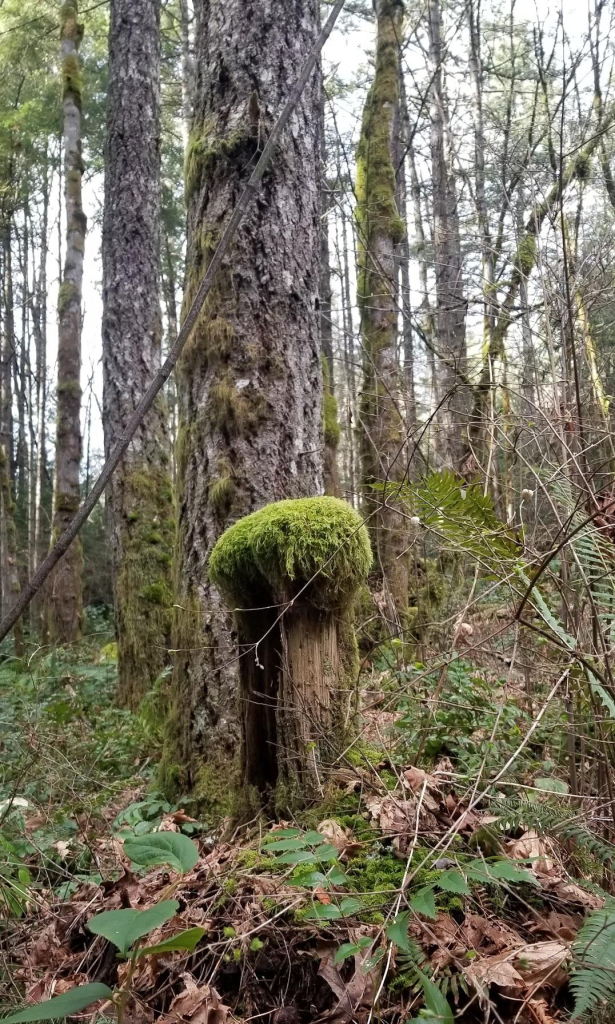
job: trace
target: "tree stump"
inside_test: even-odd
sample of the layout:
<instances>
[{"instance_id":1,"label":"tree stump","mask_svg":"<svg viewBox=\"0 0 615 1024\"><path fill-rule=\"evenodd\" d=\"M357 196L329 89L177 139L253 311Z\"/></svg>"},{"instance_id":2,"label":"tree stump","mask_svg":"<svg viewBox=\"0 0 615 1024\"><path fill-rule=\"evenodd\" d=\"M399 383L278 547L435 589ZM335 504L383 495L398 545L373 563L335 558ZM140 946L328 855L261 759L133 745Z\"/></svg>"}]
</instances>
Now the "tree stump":
<instances>
[{"instance_id":1,"label":"tree stump","mask_svg":"<svg viewBox=\"0 0 615 1024\"><path fill-rule=\"evenodd\" d=\"M346 502L330 497L278 501L242 519L226 531L213 549L209 565L210 577L234 611L238 645L242 735L241 758L241 790L249 805L267 806L279 812L293 809L323 797L327 769L348 741L356 720L358 657L353 625L354 594L368 576L372 558L368 534L360 519Z\"/></svg>"}]
</instances>

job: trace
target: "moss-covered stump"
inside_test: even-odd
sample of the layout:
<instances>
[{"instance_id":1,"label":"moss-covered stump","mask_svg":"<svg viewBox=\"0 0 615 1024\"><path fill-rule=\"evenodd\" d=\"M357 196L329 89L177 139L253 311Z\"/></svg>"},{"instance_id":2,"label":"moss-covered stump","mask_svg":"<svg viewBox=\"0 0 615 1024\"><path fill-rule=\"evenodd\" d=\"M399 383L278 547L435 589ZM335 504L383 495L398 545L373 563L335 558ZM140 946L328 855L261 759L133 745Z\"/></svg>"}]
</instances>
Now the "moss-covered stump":
<instances>
[{"instance_id":1,"label":"moss-covered stump","mask_svg":"<svg viewBox=\"0 0 615 1024\"><path fill-rule=\"evenodd\" d=\"M209 563L210 576L234 611L239 648L242 743L241 758L241 789L250 802L275 808L279 812L298 807L322 797L327 768L346 743L355 718L358 659L352 618L355 593L367 577L372 559L368 534L356 513L343 501L330 497L278 501L242 519L224 533L214 548Z\"/></svg>"}]
</instances>

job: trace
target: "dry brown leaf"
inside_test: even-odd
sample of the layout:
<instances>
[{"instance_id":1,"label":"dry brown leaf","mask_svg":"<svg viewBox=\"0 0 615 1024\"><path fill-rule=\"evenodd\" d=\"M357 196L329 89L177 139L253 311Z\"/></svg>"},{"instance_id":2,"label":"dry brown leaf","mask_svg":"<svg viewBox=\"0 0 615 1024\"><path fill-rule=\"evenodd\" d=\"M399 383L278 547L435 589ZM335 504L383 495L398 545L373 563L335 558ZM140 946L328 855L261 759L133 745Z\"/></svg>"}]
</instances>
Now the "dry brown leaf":
<instances>
[{"instance_id":1,"label":"dry brown leaf","mask_svg":"<svg viewBox=\"0 0 615 1024\"><path fill-rule=\"evenodd\" d=\"M569 955L569 950L566 944L556 941L546 941L533 944L528 944L516 951L515 965L527 985L533 988L546 984L558 989L567 979L567 973L562 968Z\"/></svg>"},{"instance_id":2,"label":"dry brown leaf","mask_svg":"<svg viewBox=\"0 0 615 1024\"><path fill-rule=\"evenodd\" d=\"M480 996L486 996L489 986L493 984L501 988L506 988L522 990L524 986L523 979L512 963L517 950L508 950L493 956L474 961L462 971L466 979L474 988Z\"/></svg>"},{"instance_id":3,"label":"dry brown leaf","mask_svg":"<svg viewBox=\"0 0 615 1024\"><path fill-rule=\"evenodd\" d=\"M582 924L583 920L581 914L573 915L559 912L552 910L546 915L544 915L529 929L534 933L546 933L550 935L555 935L563 941L568 942L574 940L578 931Z\"/></svg>"},{"instance_id":4,"label":"dry brown leaf","mask_svg":"<svg viewBox=\"0 0 615 1024\"><path fill-rule=\"evenodd\" d=\"M366 799L366 805L370 813L383 832L393 838L393 847L402 853L406 852L417 825L417 818L418 798L413 794L409 799L398 799L392 796L371 796ZM423 829L437 829L437 822L423 801L421 808L419 826Z\"/></svg>"},{"instance_id":5,"label":"dry brown leaf","mask_svg":"<svg viewBox=\"0 0 615 1024\"><path fill-rule=\"evenodd\" d=\"M565 902L570 902L580 904L585 907L593 909L601 909L604 905L604 899L592 893L588 892L575 883L561 879L553 878L552 876L539 874L539 879L543 888L553 893Z\"/></svg>"},{"instance_id":6,"label":"dry brown leaf","mask_svg":"<svg viewBox=\"0 0 615 1024\"><path fill-rule=\"evenodd\" d=\"M467 949L472 949L476 951L488 951L495 950L496 953L523 945L523 940L512 928L502 921L493 921L483 916L467 913L460 929L460 939Z\"/></svg>"},{"instance_id":7,"label":"dry brown leaf","mask_svg":"<svg viewBox=\"0 0 615 1024\"><path fill-rule=\"evenodd\" d=\"M222 1004L220 997L214 988L206 984L198 985L190 974L186 973L181 975L186 990L174 998L170 1006L166 1020L171 1021L183 1020L189 1021L193 1024L223 1024L227 1019L231 1011L229 1007Z\"/></svg>"},{"instance_id":8,"label":"dry brown leaf","mask_svg":"<svg viewBox=\"0 0 615 1024\"><path fill-rule=\"evenodd\" d=\"M362 845L354 841L351 831L340 826L338 822L333 819L326 819L318 825L317 830L339 853L341 860L346 860L350 857L354 856L362 850Z\"/></svg>"},{"instance_id":9,"label":"dry brown leaf","mask_svg":"<svg viewBox=\"0 0 615 1024\"><path fill-rule=\"evenodd\" d=\"M552 851L552 846L546 839L539 837L535 829L524 832L520 839L510 841L505 844L507 855L513 859L531 859L533 867L544 874L551 874L556 867L553 857L549 855Z\"/></svg>"},{"instance_id":10,"label":"dry brown leaf","mask_svg":"<svg viewBox=\"0 0 615 1024\"><path fill-rule=\"evenodd\" d=\"M546 1000L542 999L530 999L527 1004L527 1008L532 1020L536 1024L556 1024L556 1020L552 1015Z\"/></svg>"},{"instance_id":11,"label":"dry brown leaf","mask_svg":"<svg viewBox=\"0 0 615 1024\"><path fill-rule=\"evenodd\" d=\"M348 982L344 981L337 966L333 963L334 949L328 949L322 958L318 973L329 986L336 997L337 1001L336 1005L319 1019L323 1020L334 1021L338 1024L345 1024L351 1020L361 1006L371 1006L376 988L377 972L373 970L365 973L362 968L364 956L358 955L354 957L355 971L353 976Z\"/></svg>"}]
</instances>

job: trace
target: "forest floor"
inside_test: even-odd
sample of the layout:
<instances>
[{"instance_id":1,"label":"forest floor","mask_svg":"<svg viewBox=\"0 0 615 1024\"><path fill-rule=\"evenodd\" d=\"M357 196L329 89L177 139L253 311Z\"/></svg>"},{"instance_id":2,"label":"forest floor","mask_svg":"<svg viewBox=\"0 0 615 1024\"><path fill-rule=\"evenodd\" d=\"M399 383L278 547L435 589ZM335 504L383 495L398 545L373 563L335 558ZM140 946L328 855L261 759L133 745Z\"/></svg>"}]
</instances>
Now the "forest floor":
<instances>
[{"instance_id":1,"label":"forest floor","mask_svg":"<svg viewBox=\"0 0 615 1024\"><path fill-rule=\"evenodd\" d=\"M493 623L474 622L474 655L400 669L391 650L364 665L362 738L330 772L321 803L292 821L256 821L239 830L201 820L187 797L170 804L155 788L155 763L160 737L150 708L135 716L114 706L115 650L102 630L71 651L35 656L26 669L7 658L0 666L0 896L0 1001L13 1009L59 995L79 984L97 981L130 993L120 1016L131 1024L157 1020L206 1024L267 1019L276 1024L428 1020L549 1024L569 1018L574 1002L570 983L575 939L587 916L612 901L611 846L604 831L605 799L567 795L566 708L561 701L544 702L554 675L547 663L529 693L527 673L507 670L507 648L482 658L479 634ZM203 929L194 951L163 949L130 963L118 959L110 942L86 927L97 913L122 908L150 909L173 895L177 912L149 934L148 945L163 943L179 930ZM186 835L199 846L196 864L178 872L173 858L148 868L133 863L123 847L127 839L164 834ZM94 1020L117 1017L115 1004L99 1002Z\"/></svg>"}]
</instances>

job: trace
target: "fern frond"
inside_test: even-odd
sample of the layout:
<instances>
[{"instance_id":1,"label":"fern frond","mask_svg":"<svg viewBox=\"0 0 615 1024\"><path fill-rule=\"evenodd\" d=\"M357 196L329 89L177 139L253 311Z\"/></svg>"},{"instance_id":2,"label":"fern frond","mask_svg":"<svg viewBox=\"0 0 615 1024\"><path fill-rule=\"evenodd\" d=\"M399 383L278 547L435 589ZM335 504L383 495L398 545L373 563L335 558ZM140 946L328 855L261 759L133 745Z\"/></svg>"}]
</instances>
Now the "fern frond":
<instances>
[{"instance_id":1,"label":"fern frond","mask_svg":"<svg viewBox=\"0 0 615 1024\"><path fill-rule=\"evenodd\" d=\"M513 797L499 802L491 807L489 813L497 815L500 825L510 831L514 831L520 828L533 829L539 835L547 836L557 840L574 843L579 850L591 856L602 866L610 866L615 860L615 846L606 843L594 834L580 822L571 819L569 806L543 802L530 801L521 797Z\"/></svg>"},{"instance_id":2,"label":"fern frond","mask_svg":"<svg viewBox=\"0 0 615 1024\"><path fill-rule=\"evenodd\" d=\"M576 1019L602 1001L614 1000L615 994L615 905L611 905L591 914L584 923L573 944L573 953L578 965L573 970L570 980L570 987L575 999L575 1007L571 1019Z\"/></svg>"}]
</instances>

